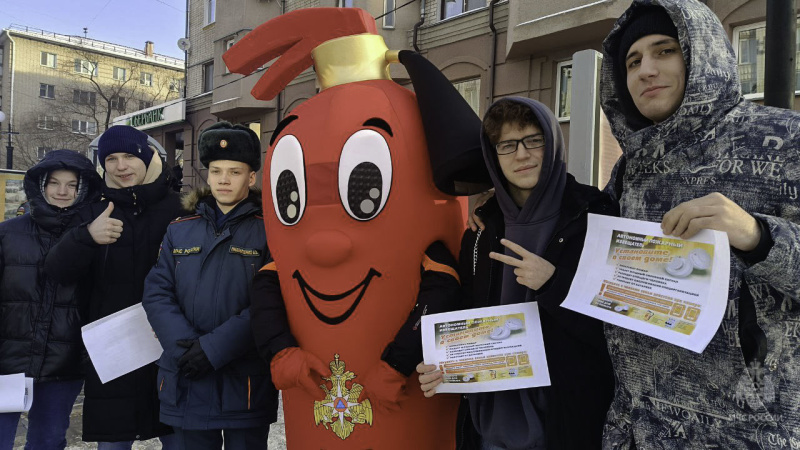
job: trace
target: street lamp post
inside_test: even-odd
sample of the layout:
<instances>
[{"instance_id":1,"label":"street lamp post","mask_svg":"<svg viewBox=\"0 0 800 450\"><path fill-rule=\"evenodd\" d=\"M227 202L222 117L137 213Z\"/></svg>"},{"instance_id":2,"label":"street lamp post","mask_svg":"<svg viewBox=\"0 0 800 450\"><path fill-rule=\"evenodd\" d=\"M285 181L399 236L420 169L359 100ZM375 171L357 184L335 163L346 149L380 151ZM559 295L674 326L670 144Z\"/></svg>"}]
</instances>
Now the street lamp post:
<instances>
[{"instance_id":1,"label":"street lamp post","mask_svg":"<svg viewBox=\"0 0 800 450\"><path fill-rule=\"evenodd\" d=\"M7 150L7 162L6 169L13 169L13 150L14 148L12 144L12 134L20 134L17 132L13 132L11 122L9 119L6 133L0 130L0 134L6 134L8 139L6 148ZM3 122L5 119L5 114L0 110L0 122Z\"/></svg>"}]
</instances>

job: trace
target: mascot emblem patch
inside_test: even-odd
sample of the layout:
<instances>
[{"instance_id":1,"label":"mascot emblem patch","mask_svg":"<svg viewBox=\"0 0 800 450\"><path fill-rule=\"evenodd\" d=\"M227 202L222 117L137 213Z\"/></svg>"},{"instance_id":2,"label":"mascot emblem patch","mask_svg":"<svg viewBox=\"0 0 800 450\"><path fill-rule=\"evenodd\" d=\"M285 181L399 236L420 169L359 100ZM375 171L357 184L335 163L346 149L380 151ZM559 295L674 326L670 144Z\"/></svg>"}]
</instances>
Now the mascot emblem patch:
<instances>
[{"instance_id":1,"label":"mascot emblem patch","mask_svg":"<svg viewBox=\"0 0 800 450\"><path fill-rule=\"evenodd\" d=\"M315 425L322 423L326 429L330 429L342 440L347 439L354 430L356 425L367 424L372 426L373 416L370 400L366 399L359 403L358 399L363 390L363 386L357 383L352 383L349 389L346 384L357 377L352 371L345 371L345 363L339 360L339 355L336 353L334 361L330 361L331 377L322 379L331 382L331 389L328 389L326 384L320 386L326 395L323 401L314 401L314 413Z\"/></svg>"}]
</instances>

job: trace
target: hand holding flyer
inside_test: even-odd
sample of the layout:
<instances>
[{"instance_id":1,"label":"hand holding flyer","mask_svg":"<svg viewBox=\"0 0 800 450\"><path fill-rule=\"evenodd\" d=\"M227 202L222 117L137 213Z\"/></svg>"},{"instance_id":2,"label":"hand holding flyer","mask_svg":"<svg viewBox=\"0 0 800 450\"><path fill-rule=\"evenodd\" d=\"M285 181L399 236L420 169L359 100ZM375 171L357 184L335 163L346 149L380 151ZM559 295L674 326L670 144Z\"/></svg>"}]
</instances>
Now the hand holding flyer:
<instances>
[{"instance_id":1,"label":"hand holding flyer","mask_svg":"<svg viewBox=\"0 0 800 450\"><path fill-rule=\"evenodd\" d=\"M581 259L569 293L561 306L575 311L701 353L710 342L721 322L726 307L730 266L727 234L705 229L689 240L663 236L659 224L590 214L588 220L588 230Z\"/></svg>"},{"instance_id":2,"label":"hand holding flyer","mask_svg":"<svg viewBox=\"0 0 800 450\"><path fill-rule=\"evenodd\" d=\"M537 303L533 302L474 309L422 316L423 353L426 364L436 365L442 373L442 384L436 387L437 393L488 392L550 385L550 381L543 341Z\"/></svg>"}]
</instances>

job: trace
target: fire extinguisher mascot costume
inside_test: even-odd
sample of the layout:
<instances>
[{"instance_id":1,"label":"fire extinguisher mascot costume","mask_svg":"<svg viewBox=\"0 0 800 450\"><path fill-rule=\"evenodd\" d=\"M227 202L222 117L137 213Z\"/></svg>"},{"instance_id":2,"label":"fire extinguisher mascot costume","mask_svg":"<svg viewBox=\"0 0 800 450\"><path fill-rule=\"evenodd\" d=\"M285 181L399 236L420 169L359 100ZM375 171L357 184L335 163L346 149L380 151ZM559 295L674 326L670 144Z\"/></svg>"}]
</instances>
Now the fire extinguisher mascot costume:
<instances>
[{"instance_id":1,"label":"fire extinguisher mascot costume","mask_svg":"<svg viewBox=\"0 0 800 450\"><path fill-rule=\"evenodd\" d=\"M363 449L454 448L457 396L423 397L416 377L408 377L422 358L419 327L420 316L458 308L459 284L453 255L462 231L461 206L450 194L464 194L481 181L487 180L480 150L480 120L439 71L415 52L390 52L376 31L374 19L362 10L350 8L309 8L282 15L254 29L223 56L230 70L247 75L280 55L253 89L254 98L270 100L294 78L313 63L322 91L291 112L275 129L266 155L263 176L265 223L272 259L256 274L251 292L253 333L261 355L270 362L274 384L283 391L287 444L290 449ZM415 94L390 80L388 64L402 60L411 75L417 94L425 91L436 97L418 103ZM461 125L449 129L424 122L426 117Z\"/></svg>"}]
</instances>

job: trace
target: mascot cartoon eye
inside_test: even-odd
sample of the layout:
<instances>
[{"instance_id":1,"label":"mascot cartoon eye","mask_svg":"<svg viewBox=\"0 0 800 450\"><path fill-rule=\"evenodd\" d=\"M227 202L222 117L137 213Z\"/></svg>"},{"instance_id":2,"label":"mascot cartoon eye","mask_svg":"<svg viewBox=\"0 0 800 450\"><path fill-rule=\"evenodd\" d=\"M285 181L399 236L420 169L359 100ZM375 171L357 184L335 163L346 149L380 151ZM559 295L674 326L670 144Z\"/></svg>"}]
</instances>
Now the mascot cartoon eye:
<instances>
[{"instance_id":1,"label":"mascot cartoon eye","mask_svg":"<svg viewBox=\"0 0 800 450\"><path fill-rule=\"evenodd\" d=\"M339 170L339 192L342 203L349 215L358 220L369 220L378 215L385 205L390 191L392 175L392 162L388 144L381 134L372 130L359 130L348 139L344 146L340 157Z\"/></svg>"},{"instance_id":2,"label":"mascot cartoon eye","mask_svg":"<svg viewBox=\"0 0 800 450\"><path fill-rule=\"evenodd\" d=\"M294 135L286 135L280 139L274 148L270 166L270 181L274 208L280 221L285 225L294 225L301 219L306 205L306 191L304 161L302 146Z\"/></svg>"}]
</instances>

